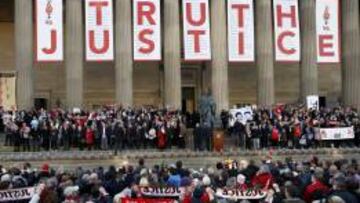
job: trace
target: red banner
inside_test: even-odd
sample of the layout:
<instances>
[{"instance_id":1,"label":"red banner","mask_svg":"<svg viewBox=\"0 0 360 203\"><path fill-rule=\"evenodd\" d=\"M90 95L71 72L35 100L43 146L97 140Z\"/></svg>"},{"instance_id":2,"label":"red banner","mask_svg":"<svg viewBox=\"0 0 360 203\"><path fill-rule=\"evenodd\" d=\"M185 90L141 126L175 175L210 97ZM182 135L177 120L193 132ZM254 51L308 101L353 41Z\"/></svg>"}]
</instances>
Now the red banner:
<instances>
[{"instance_id":1,"label":"red banner","mask_svg":"<svg viewBox=\"0 0 360 203\"><path fill-rule=\"evenodd\" d=\"M176 200L168 199L155 199L139 198L121 198L121 203L174 203L175 201Z\"/></svg>"}]
</instances>

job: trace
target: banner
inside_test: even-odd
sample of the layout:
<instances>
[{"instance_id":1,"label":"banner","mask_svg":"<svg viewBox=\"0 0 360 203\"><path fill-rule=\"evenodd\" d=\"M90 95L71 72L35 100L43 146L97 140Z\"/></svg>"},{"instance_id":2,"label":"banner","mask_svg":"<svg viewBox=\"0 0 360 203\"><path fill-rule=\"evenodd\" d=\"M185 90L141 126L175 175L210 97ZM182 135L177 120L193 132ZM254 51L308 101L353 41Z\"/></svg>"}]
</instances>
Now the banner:
<instances>
[{"instance_id":1,"label":"banner","mask_svg":"<svg viewBox=\"0 0 360 203\"><path fill-rule=\"evenodd\" d=\"M338 0L316 0L316 28L317 50L317 63L340 63L340 26L339 22L340 18L340 8Z\"/></svg>"},{"instance_id":2,"label":"banner","mask_svg":"<svg viewBox=\"0 0 360 203\"><path fill-rule=\"evenodd\" d=\"M121 203L175 203L175 200L167 199L155 199L139 198L121 198Z\"/></svg>"},{"instance_id":3,"label":"banner","mask_svg":"<svg viewBox=\"0 0 360 203\"><path fill-rule=\"evenodd\" d=\"M315 128L316 139L319 140L336 140L353 139L355 138L354 129L353 125L352 127L333 128Z\"/></svg>"},{"instance_id":4,"label":"banner","mask_svg":"<svg viewBox=\"0 0 360 203\"><path fill-rule=\"evenodd\" d=\"M238 121L245 125L247 122L248 121L253 119L253 112L251 107L249 106L245 107L236 109L230 109L229 114L230 112L229 125L231 128L237 120Z\"/></svg>"},{"instance_id":5,"label":"banner","mask_svg":"<svg viewBox=\"0 0 360 203\"><path fill-rule=\"evenodd\" d=\"M62 61L63 59L63 0L36 0L36 22L35 47L36 47L35 51L36 61L41 62L47 62Z\"/></svg>"},{"instance_id":6,"label":"banner","mask_svg":"<svg viewBox=\"0 0 360 203\"><path fill-rule=\"evenodd\" d=\"M307 109L318 110L319 110L319 96L317 95L309 95L311 96L307 96L306 101L307 99Z\"/></svg>"},{"instance_id":7,"label":"banner","mask_svg":"<svg viewBox=\"0 0 360 203\"><path fill-rule=\"evenodd\" d=\"M209 4L208 0L182 0L183 16L183 29L184 51L184 60L210 60L211 58L210 30L209 9Z\"/></svg>"},{"instance_id":8,"label":"banner","mask_svg":"<svg viewBox=\"0 0 360 203\"><path fill-rule=\"evenodd\" d=\"M296 62L300 61L300 34L299 13L298 0L273 0L274 27L275 47L275 57L276 61L289 62Z\"/></svg>"},{"instance_id":9,"label":"banner","mask_svg":"<svg viewBox=\"0 0 360 203\"><path fill-rule=\"evenodd\" d=\"M85 21L86 27L85 31L86 41L86 61L112 61L114 58L114 50L113 43L114 45L113 34L113 4L112 0L85 0Z\"/></svg>"},{"instance_id":10,"label":"banner","mask_svg":"<svg viewBox=\"0 0 360 203\"><path fill-rule=\"evenodd\" d=\"M161 60L161 33L160 26L161 28L160 7L160 0L133 0L133 31L134 35L133 40L133 48L134 60L139 61L146 61Z\"/></svg>"},{"instance_id":11,"label":"banner","mask_svg":"<svg viewBox=\"0 0 360 203\"><path fill-rule=\"evenodd\" d=\"M222 198L226 199L239 200L257 200L265 198L267 194L267 192L266 190L256 189L249 189L245 190L235 189L217 189L216 194L216 196Z\"/></svg>"},{"instance_id":12,"label":"banner","mask_svg":"<svg viewBox=\"0 0 360 203\"><path fill-rule=\"evenodd\" d=\"M183 193L184 189L185 188L167 187L141 187L140 190L142 195L148 197L163 197L170 198L168 197L176 198L180 196Z\"/></svg>"},{"instance_id":13,"label":"banner","mask_svg":"<svg viewBox=\"0 0 360 203\"><path fill-rule=\"evenodd\" d=\"M230 62L251 62L255 61L255 57L254 22L254 15L253 0L227 0L227 6L228 36L228 56Z\"/></svg>"},{"instance_id":14,"label":"banner","mask_svg":"<svg viewBox=\"0 0 360 203\"><path fill-rule=\"evenodd\" d=\"M16 77L14 73L0 73L0 107L2 107L6 110L12 110L16 109L17 106L16 101Z\"/></svg>"},{"instance_id":15,"label":"banner","mask_svg":"<svg viewBox=\"0 0 360 203\"><path fill-rule=\"evenodd\" d=\"M34 187L31 187L27 188L22 188L6 190L1 190L0 193L0 202L5 202L22 200L31 199L35 192L35 191Z\"/></svg>"}]
</instances>

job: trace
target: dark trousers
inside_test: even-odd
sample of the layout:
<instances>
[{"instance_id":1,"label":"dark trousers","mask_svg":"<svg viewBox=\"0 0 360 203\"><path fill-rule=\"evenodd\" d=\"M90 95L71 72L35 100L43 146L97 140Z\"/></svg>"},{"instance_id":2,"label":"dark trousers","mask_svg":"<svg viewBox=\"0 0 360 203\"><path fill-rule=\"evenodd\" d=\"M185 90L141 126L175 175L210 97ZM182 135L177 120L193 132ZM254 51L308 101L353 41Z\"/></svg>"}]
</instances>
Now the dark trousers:
<instances>
[{"instance_id":1,"label":"dark trousers","mask_svg":"<svg viewBox=\"0 0 360 203\"><path fill-rule=\"evenodd\" d=\"M30 142L29 138L24 138L23 137L22 142L23 151L30 151Z\"/></svg>"}]
</instances>

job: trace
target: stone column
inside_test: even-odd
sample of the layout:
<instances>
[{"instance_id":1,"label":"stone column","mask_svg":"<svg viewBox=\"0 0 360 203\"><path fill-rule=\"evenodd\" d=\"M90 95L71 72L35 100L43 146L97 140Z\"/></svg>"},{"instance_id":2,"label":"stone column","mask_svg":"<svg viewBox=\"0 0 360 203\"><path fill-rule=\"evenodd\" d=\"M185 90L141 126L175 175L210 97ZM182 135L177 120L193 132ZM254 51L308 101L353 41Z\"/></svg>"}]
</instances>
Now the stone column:
<instances>
[{"instance_id":1,"label":"stone column","mask_svg":"<svg viewBox=\"0 0 360 203\"><path fill-rule=\"evenodd\" d=\"M33 59L33 8L32 1L24 0L16 0L15 3L15 65L17 73L17 99L18 109L26 109L28 110L33 107L34 87Z\"/></svg>"},{"instance_id":2,"label":"stone column","mask_svg":"<svg viewBox=\"0 0 360 203\"><path fill-rule=\"evenodd\" d=\"M273 52L272 13L272 1L265 0L255 1L255 5L256 23L255 21L256 29L256 43L257 77L257 102L259 106L269 106L273 105L275 101L274 96L274 75Z\"/></svg>"},{"instance_id":3,"label":"stone column","mask_svg":"<svg viewBox=\"0 0 360 203\"><path fill-rule=\"evenodd\" d=\"M211 12L211 36L212 52L211 73L212 94L216 103L217 107L217 113L221 112L221 110L227 110L229 107L229 95L228 72L227 47L226 32L226 1L212 0L210 14Z\"/></svg>"},{"instance_id":4,"label":"stone column","mask_svg":"<svg viewBox=\"0 0 360 203\"><path fill-rule=\"evenodd\" d=\"M344 104L350 106L360 108L360 44L359 16L359 0L346 0L342 2L342 41L342 55L343 53L342 64L343 96Z\"/></svg>"},{"instance_id":5,"label":"stone column","mask_svg":"<svg viewBox=\"0 0 360 203\"><path fill-rule=\"evenodd\" d=\"M116 20L115 18L116 25L115 44L116 42L115 73L115 94L116 102L125 106L133 106L133 69L132 46L132 7L131 0L116 0Z\"/></svg>"},{"instance_id":6,"label":"stone column","mask_svg":"<svg viewBox=\"0 0 360 203\"><path fill-rule=\"evenodd\" d=\"M66 30L65 39L65 58L66 80L66 102L68 108L81 107L83 106L83 64L84 56L83 54L84 50L83 35L84 37L83 9L82 0L66 0L66 13L65 32Z\"/></svg>"},{"instance_id":7,"label":"stone column","mask_svg":"<svg viewBox=\"0 0 360 203\"><path fill-rule=\"evenodd\" d=\"M300 12L301 20L300 18L301 34L301 45L302 54L301 52L300 88L301 100L305 102L308 95L318 95L318 75L316 55L316 15L315 0L303 0L299 1L300 5Z\"/></svg>"},{"instance_id":8,"label":"stone column","mask_svg":"<svg viewBox=\"0 0 360 203\"><path fill-rule=\"evenodd\" d=\"M180 8L178 0L163 0L164 24L164 54L163 58L164 62L164 72L165 94L164 103L166 107L176 108L180 109L181 105L181 71L180 38L180 27L179 18Z\"/></svg>"}]
</instances>

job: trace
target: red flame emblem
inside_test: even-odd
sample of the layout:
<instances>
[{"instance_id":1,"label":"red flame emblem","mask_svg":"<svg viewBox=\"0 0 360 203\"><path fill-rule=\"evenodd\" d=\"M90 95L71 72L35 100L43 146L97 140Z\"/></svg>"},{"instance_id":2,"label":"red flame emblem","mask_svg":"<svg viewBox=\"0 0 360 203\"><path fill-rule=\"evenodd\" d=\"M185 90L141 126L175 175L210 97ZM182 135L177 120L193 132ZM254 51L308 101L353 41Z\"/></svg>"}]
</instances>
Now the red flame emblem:
<instances>
[{"instance_id":1,"label":"red flame emblem","mask_svg":"<svg viewBox=\"0 0 360 203\"><path fill-rule=\"evenodd\" d=\"M325 21L325 25L329 24L328 23L329 18L330 20L330 15L329 8L330 7L326 6L323 16L323 17Z\"/></svg>"},{"instance_id":2,"label":"red flame emblem","mask_svg":"<svg viewBox=\"0 0 360 203\"><path fill-rule=\"evenodd\" d=\"M51 0L49 0L47 3L46 7L46 11L45 12L47 13L48 17L49 20L51 17L51 15L53 11L53 6L51 4Z\"/></svg>"}]
</instances>

